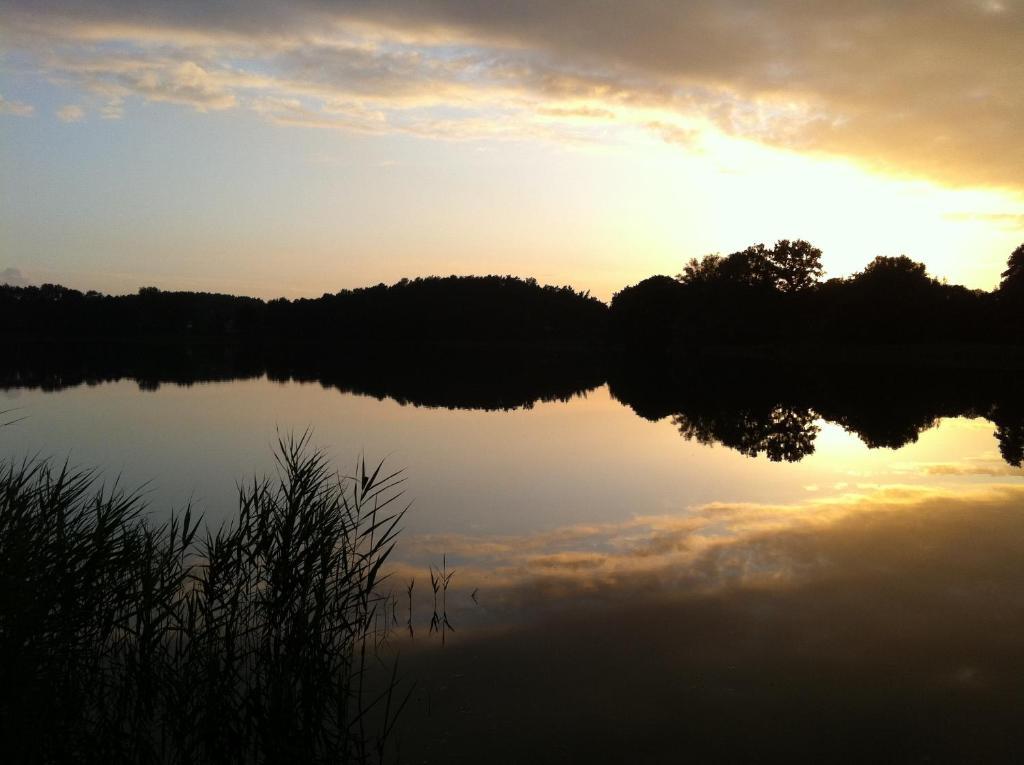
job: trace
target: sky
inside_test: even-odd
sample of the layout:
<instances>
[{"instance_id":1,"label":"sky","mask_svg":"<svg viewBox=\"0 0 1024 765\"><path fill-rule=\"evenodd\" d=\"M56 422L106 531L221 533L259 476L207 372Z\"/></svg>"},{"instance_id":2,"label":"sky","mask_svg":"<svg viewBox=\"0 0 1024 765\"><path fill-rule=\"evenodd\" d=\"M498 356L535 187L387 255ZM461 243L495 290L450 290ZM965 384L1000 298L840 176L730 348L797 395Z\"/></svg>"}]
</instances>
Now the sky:
<instances>
[{"instance_id":1,"label":"sky","mask_svg":"<svg viewBox=\"0 0 1024 765\"><path fill-rule=\"evenodd\" d=\"M0 0L0 281L19 284L52 282L118 294L144 286L295 298L426 274L514 274L589 291L603 298L654 273L676 274L689 258L783 238L805 238L822 249L827 276L850 275L876 256L904 254L926 263L932 276L986 290L996 285L1009 254L1024 238L1024 4L1010 0L838 0L816 3L793 0L559 0L394 0L390 2L142 0Z\"/></svg>"}]
</instances>

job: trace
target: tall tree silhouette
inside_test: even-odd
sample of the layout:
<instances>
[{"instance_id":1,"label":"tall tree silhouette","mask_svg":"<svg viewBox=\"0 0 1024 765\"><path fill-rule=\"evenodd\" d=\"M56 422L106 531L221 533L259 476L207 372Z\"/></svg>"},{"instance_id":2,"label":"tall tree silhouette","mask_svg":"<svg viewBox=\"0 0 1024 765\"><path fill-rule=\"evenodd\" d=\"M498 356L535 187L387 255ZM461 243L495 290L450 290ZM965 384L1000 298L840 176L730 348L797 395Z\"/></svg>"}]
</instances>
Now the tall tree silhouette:
<instances>
[{"instance_id":1,"label":"tall tree silhouette","mask_svg":"<svg viewBox=\"0 0 1024 765\"><path fill-rule=\"evenodd\" d=\"M1020 244L1011 254L1008 260L1007 269L1001 273L1000 293L1011 294L1018 297L1024 297L1024 244Z\"/></svg>"},{"instance_id":2,"label":"tall tree silhouette","mask_svg":"<svg viewBox=\"0 0 1024 765\"><path fill-rule=\"evenodd\" d=\"M776 285L780 291L791 293L809 289L819 281L824 271L821 261L822 251L804 240L783 240L778 241L770 250L765 250L765 255Z\"/></svg>"}]
</instances>

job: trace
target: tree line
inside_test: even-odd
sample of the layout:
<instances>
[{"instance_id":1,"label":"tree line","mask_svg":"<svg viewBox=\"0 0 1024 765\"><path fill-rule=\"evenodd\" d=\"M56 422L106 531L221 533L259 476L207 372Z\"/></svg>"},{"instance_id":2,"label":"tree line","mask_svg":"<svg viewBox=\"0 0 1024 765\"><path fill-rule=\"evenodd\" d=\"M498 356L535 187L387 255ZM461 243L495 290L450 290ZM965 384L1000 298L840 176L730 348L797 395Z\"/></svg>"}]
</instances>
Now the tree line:
<instances>
[{"instance_id":1,"label":"tree line","mask_svg":"<svg viewBox=\"0 0 1024 765\"><path fill-rule=\"evenodd\" d=\"M162 291L151 286L140 289L137 294L114 296L48 284L37 287L0 286L0 326L9 337L156 339L219 338L246 340L350 340L357 353L405 342L450 341L484 344L496 340L515 343L558 342L598 342L603 339L608 308L602 301L568 287L541 286L535 280L508 276L406 278L395 284L340 291L314 299L261 299L220 294Z\"/></svg>"},{"instance_id":2,"label":"tree line","mask_svg":"<svg viewBox=\"0 0 1024 765\"><path fill-rule=\"evenodd\" d=\"M946 283L929 275L925 265L904 255L875 257L864 269L848 277L823 280L822 251L804 240L780 240L771 247L760 244L723 256L717 254L691 259L677 276L653 276L614 295L610 312L610 334L615 342L638 347L721 344L743 345L786 342L853 343L1020 342L1024 332L1024 244L1012 252L998 288L991 292Z\"/></svg>"},{"instance_id":3,"label":"tree line","mask_svg":"<svg viewBox=\"0 0 1024 765\"><path fill-rule=\"evenodd\" d=\"M132 295L112 296L49 284L38 287L0 286L0 327L7 336L69 338L209 338L352 341L357 348L384 347L397 343L586 343L648 350L675 347L789 343L846 344L969 343L1019 343L1024 334L1024 243L1012 253L997 289L990 292L947 283L930 276L924 264L903 256L879 256L850 277L825 279L821 251L805 240L780 240L770 247L759 243L737 252L691 259L676 276L655 275L616 293L609 305L569 286L541 286L535 280L508 276L427 277L326 294L317 299L271 300L208 293L163 291L149 286Z\"/></svg>"}]
</instances>

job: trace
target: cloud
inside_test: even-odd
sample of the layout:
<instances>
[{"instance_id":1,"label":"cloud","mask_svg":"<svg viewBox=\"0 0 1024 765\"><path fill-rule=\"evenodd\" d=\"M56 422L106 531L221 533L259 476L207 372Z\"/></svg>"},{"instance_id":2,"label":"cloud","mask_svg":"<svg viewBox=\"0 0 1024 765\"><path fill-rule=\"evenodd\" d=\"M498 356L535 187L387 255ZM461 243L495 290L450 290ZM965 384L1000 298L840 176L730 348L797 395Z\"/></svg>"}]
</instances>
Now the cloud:
<instances>
[{"instance_id":1,"label":"cloud","mask_svg":"<svg viewBox=\"0 0 1024 765\"><path fill-rule=\"evenodd\" d=\"M70 104L62 107L57 110L56 115L62 122L69 123L80 121L84 116L85 112L81 106Z\"/></svg>"},{"instance_id":2,"label":"cloud","mask_svg":"<svg viewBox=\"0 0 1024 765\"><path fill-rule=\"evenodd\" d=\"M540 114L553 117L568 118L576 117L588 119L613 119L616 115L611 110L597 107L579 106L542 106L537 109Z\"/></svg>"},{"instance_id":3,"label":"cloud","mask_svg":"<svg viewBox=\"0 0 1024 765\"><path fill-rule=\"evenodd\" d=\"M76 53L52 58L50 64L64 78L69 78L85 90L99 96L105 103L105 117L119 117L125 99L135 95L149 101L166 102L189 106L200 111L227 109L237 105L236 89L243 87L249 78L213 64L204 65L179 55L153 56L136 52L98 55Z\"/></svg>"},{"instance_id":4,"label":"cloud","mask_svg":"<svg viewBox=\"0 0 1024 765\"><path fill-rule=\"evenodd\" d=\"M695 129L689 129L670 124L660 121L651 121L644 125L659 135L665 142L688 147L695 146L699 141L700 135L700 131Z\"/></svg>"},{"instance_id":5,"label":"cloud","mask_svg":"<svg viewBox=\"0 0 1024 765\"><path fill-rule=\"evenodd\" d=\"M0 270L0 284L4 284L12 286L29 286L31 283L22 273L19 269L11 267Z\"/></svg>"},{"instance_id":6,"label":"cloud","mask_svg":"<svg viewBox=\"0 0 1024 765\"><path fill-rule=\"evenodd\" d=\"M948 213L942 217L948 220L957 221L979 222L990 225L994 225L1004 229L1014 231L1024 229L1024 213L985 213L971 212L969 213Z\"/></svg>"},{"instance_id":7,"label":"cloud","mask_svg":"<svg viewBox=\"0 0 1024 765\"><path fill-rule=\"evenodd\" d=\"M430 136L558 137L545 122L566 118L571 141L594 138L578 126L582 118L649 129L664 138L691 146L689 129L709 129L779 147L844 156L889 172L921 175L950 183L1021 188L1024 158L1017 127L1024 122L1024 65L1018 41L1024 36L1024 12L1016 3L977 3L964 0L803 4L774 0L754 4L700 0L638 0L627 5L569 0L556 3L425 0L271 3L140 2L32 3L4 2L12 46L35 57L41 70L112 100L136 97L190 105L198 109L255 108L266 100L299 100L310 115L300 118L263 110L278 122L354 130L387 130ZM430 108L445 114L409 113Z\"/></svg>"},{"instance_id":8,"label":"cloud","mask_svg":"<svg viewBox=\"0 0 1024 765\"><path fill-rule=\"evenodd\" d=\"M21 102L7 100L0 94L0 114L9 114L21 117L28 117L33 115L35 109L32 105Z\"/></svg>"}]
</instances>

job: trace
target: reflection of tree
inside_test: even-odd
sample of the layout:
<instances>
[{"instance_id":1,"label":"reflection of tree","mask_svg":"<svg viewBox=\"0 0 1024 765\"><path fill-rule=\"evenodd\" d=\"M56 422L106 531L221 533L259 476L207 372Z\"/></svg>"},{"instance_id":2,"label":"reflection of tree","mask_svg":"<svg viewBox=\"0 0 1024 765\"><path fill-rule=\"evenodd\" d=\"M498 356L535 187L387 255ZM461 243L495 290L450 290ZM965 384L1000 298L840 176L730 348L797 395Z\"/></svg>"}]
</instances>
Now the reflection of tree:
<instances>
[{"instance_id":1,"label":"reflection of tree","mask_svg":"<svg viewBox=\"0 0 1024 765\"><path fill-rule=\"evenodd\" d=\"M1005 461L1012 465L1019 467L1024 466L1024 423L1016 423L1012 425L999 425L995 434L998 441L1000 452Z\"/></svg>"},{"instance_id":2,"label":"reflection of tree","mask_svg":"<svg viewBox=\"0 0 1024 765\"><path fill-rule=\"evenodd\" d=\"M219 380L247 379L264 375L275 381L315 382L348 393L395 399L398 403L457 409L505 410L531 406L538 401L568 400L601 384L605 377L598 357L586 348L566 346L551 347L495 344L487 348L459 346L388 346L385 353L364 352L355 364L349 356L323 352L319 346L295 343L287 346L219 343L192 344L167 342L162 344L82 342L8 345L0 362L0 388L24 387L57 390L77 385L124 379L134 379L143 391L155 391L164 383L184 385Z\"/></svg>"},{"instance_id":3,"label":"reflection of tree","mask_svg":"<svg viewBox=\"0 0 1024 765\"><path fill-rule=\"evenodd\" d=\"M939 418L931 414L881 409L864 411L852 411L848 414L838 414L827 418L843 427L846 432L856 435L869 448L886 448L897 449L917 441L920 434L938 425Z\"/></svg>"},{"instance_id":4,"label":"reflection of tree","mask_svg":"<svg viewBox=\"0 0 1024 765\"><path fill-rule=\"evenodd\" d=\"M1020 467L1024 464L1024 408L1015 402L1009 404L997 404L988 417L997 425L996 436L1001 454L1005 461L1012 465Z\"/></svg>"},{"instance_id":5,"label":"reflection of tree","mask_svg":"<svg viewBox=\"0 0 1024 765\"><path fill-rule=\"evenodd\" d=\"M838 424L869 447L897 449L918 440L921 434L948 417L987 418L997 428L996 435L1002 455L1010 464L1024 465L1024 408L1019 393L1024 386L1024 370L947 369L879 364L870 366L775 363L762 359L735 359L723 354L698 354L651 361L634 357L610 367L609 388L613 397L632 408L639 415L655 422L669 416L683 438L705 444L721 444L749 456L764 455L774 461L796 461L813 452L817 434L816 419Z\"/></svg>"},{"instance_id":6,"label":"reflection of tree","mask_svg":"<svg viewBox=\"0 0 1024 765\"><path fill-rule=\"evenodd\" d=\"M814 452L814 443L819 427L815 424L816 414L810 409L777 405L762 409L738 409L731 411L702 412L698 411L675 414L671 420L684 438L708 445L719 443L750 457L764 454L772 461L795 462Z\"/></svg>"}]
</instances>

